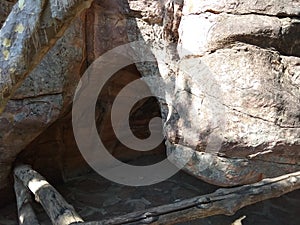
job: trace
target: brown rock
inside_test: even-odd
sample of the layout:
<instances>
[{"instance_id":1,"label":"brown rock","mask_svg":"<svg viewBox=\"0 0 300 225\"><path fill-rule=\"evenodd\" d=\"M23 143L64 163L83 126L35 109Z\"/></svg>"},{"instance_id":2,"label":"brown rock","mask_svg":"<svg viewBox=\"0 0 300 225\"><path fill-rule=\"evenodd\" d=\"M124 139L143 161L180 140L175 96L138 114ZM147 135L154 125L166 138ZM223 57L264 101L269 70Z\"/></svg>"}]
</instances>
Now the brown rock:
<instances>
[{"instance_id":1,"label":"brown rock","mask_svg":"<svg viewBox=\"0 0 300 225\"><path fill-rule=\"evenodd\" d=\"M208 182L219 185L228 186L254 182L264 177L272 177L285 172L299 170L299 122L299 84L297 75L299 70L299 7L293 7L299 3L292 1L274 2L256 1L211 1L190 1L183 4L179 1L164 1L160 7L169 13L162 14L164 23L149 24L145 18L136 18L140 33L133 34L129 31L130 40L142 40L151 45L155 57L163 61L156 64L141 63L137 65L143 76L148 76L149 71L157 71L158 67L160 74L152 73L153 76L160 76L166 81L175 84L175 90L165 90L175 97L167 103L177 108L181 115L174 112L164 126L164 130L169 142L167 146L168 152L175 152L178 156L175 161L180 164L184 161L182 156L192 150L205 153L206 158L209 158L205 170L201 170L201 157L197 160L191 159L184 169L190 173ZM141 6L130 2L131 9L140 11L143 16L150 10L145 3ZM162 107L162 114L167 115L166 109ZM240 160L245 161L245 165L239 164ZM149 85L152 91L157 87ZM201 62L204 67L197 67ZM205 69L206 74L200 69ZM179 18L180 24L176 22Z\"/></svg>"},{"instance_id":2,"label":"brown rock","mask_svg":"<svg viewBox=\"0 0 300 225\"><path fill-rule=\"evenodd\" d=\"M78 18L69 28L64 36L46 56L39 66L31 73L22 85L17 91L14 96L8 103L4 111L0 116L0 162L4 164L1 168L0 183L0 189L7 185L8 174L10 173L12 164L19 153L40 134L59 117L59 115L64 113L70 104L82 70L84 66L84 59L85 51L83 25L84 21L83 18Z\"/></svg>"},{"instance_id":3,"label":"brown rock","mask_svg":"<svg viewBox=\"0 0 300 225\"><path fill-rule=\"evenodd\" d=\"M18 157L18 161L32 165L35 169L43 174L52 182L57 182L71 178L87 172L90 169L82 157L74 139L70 108L68 108L67 114L60 118L29 145L24 150ZM92 7L88 10L86 26L87 61L91 63L108 50L128 42L126 31L126 16L128 12L126 10L126 3L118 1L94 1ZM130 149L125 146L117 139L112 127L111 120L111 108L114 101L120 90L131 82L142 77L134 65L130 65L115 73L100 92L95 113L99 136L107 149L114 156L120 160L125 161L129 161L146 154L164 154L164 145L162 144L152 151L148 152L138 152ZM135 105L130 116L132 132L140 138L144 138L149 135L148 122L154 116L159 116L160 109L155 99L144 99ZM132 90L130 95L135 96L139 94ZM54 79L65 79L62 77L57 77ZM74 92L65 91L70 94Z\"/></svg>"},{"instance_id":4,"label":"brown rock","mask_svg":"<svg viewBox=\"0 0 300 225\"><path fill-rule=\"evenodd\" d=\"M193 156L185 167L186 171L205 181L222 186L230 186L254 182L266 177L278 176L283 173L299 170L299 139L300 135L299 96L299 42L299 11L298 2L291 0L279 1L228 1L171 1L122 1L96 0L86 15L86 26L82 19L76 21L63 38L19 89L0 118L0 165L0 182L6 184L12 163L19 152L24 149L17 159L28 162L51 180L65 179L80 174L88 169L78 150L73 136L69 106L80 75L85 68L84 59L89 64L105 52L119 45L138 40L150 45L158 62L144 62L129 66L117 72L108 83L100 95L97 103L96 116L99 135L111 153L122 160L127 161L141 155L121 145L115 136L111 126L110 115L113 101L121 89L130 82L141 77L160 77L171 86L164 91L172 97L159 104L152 99L139 102L132 111L132 130L140 139L149 136L148 123L149 119L161 113L164 120L164 133L167 139L167 150L174 153L176 163L180 164L185 158ZM168 117L168 110L165 103L178 109ZM159 146L156 150L147 154L162 154L163 146ZM154 92L158 87L149 82L149 89ZM57 122L46 130L55 120ZM205 67L196 67L200 63ZM205 69L205 75L201 69Z\"/></svg>"}]
</instances>

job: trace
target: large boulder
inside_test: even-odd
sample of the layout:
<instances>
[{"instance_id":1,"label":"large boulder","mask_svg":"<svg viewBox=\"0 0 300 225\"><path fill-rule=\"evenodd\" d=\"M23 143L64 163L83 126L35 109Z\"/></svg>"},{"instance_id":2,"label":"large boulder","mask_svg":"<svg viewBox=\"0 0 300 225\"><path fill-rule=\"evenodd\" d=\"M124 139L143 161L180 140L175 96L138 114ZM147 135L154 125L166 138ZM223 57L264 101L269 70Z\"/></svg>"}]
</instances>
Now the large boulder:
<instances>
[{"instance_id":1,"label":"large boulder","mask_svg":"<svg viewBox=\"0 0 300 225\"><path fill-rule=\"evenodd\" d=\"M62 38L26 80L9 102L5 110L0 116L0 189L7 185L10 171L14 161L28 162L48 177L57 179L59 173L62 178L78 175L77 170L86 166L76 146L71 125L71 104L74 92L80 77L88 65L105 52L119 45L134 41L139 41L150 46L158 62L141 62L122 69L115 74L100 94L96 109L96 117L99 134L111 153L124 162L141 155L124 147L117 139L113 131L110 119L112 106L114 99L122 88L132 81L141 77L152 77L147 80L149 88L155 94L157 87L149 80L159 78L168 84L165 94L170 97L158 103L154 100L144 100L138 103L132 111L132 132L142 139L150 135L147 124L150 118L160 113L164 121L163 126L167 152L174 155L175 163L182 164L188 161L183 170L205 181L222 186L230 186L255 182L265 177L272 177L285 173L299 170L299 162L300 116L299 112L300 60L299 56L300 42L300 9L298 1L289 0L281 1L219 0L215 1L151 0L106 1L95 0L87 13L73 23ZM160 153L165 148L161 144L153 153ZM12 4L3 0L7 13ZM140 94L133 91L132 95ZM172 107L177 110L170 111Z\"/></svg>"},{"instance_id":2,"label":"large boulder","mask_svg":"<svg viewBox=\"0 0 300 225\"><path fill-rule=\"evenodd\" d=\"M23 151L18 155L17 162L21 162L30 164L38 171L43 174L53 183L68 179L85 173L90 170L87 164L84 160L77 146L73 132L71 107L69 107L66 114L60 114L59 118L35 140L25 147ZM127 1L111 0L95 0L92 4L91 8L86 11L86 22L84 28L86 35L84 40L86 44L86 64L89 65L105 52L118 46L129 42L127 35L127 23L129 7ZM112 155L121 160L126 162L137 158L145 154L158 155L164 154L165 151L163 143L152 151L146 152L140 152L132 150L121 143L117 138L112 127L111 118L111 109L114 101L119 92L127 85L134 80L141 78L140 72L136 69L135 65L130 65L116 72L104 86L99 95L96 107L95 117L99 135L106 148ZM153 116L160 116L160 111L159 106L155 99L146 99L136 104L131 111L130 122L133 133L140 138L144 138L149 135L148 122ZM129 95L135 96L139 94L134 88ZM78 79L74 79L72 83L72 87L77 85ZM66 79L57 73L55 79ZM73 91L63 89L71 96ZM103 163L99 158L99 163ZM40 87L46 84L41 84Z\"/></svg>"},{"instance_id":3,"label":"large boulder","mask_svg":"<svg viewBox=\"0 0 300 225\"><path fill-rule=\"evenodd\" d=\"M72 101L74 92L82 72L85 66L84 62L85 58L84 26L84 16L75 20L67 30L65 34L49 52L45 57L40 64L26 79L9 101L0 117L0 166L0 189L4 188L8 183L8 177L14 162L18 154L56 120L65 113Z\"/></svg>"},{"instance_id":4,"label":"large boulder","mask_svg":"<svg viewBox=\"0 0 300 225\"><path fill-rule=\"evenodd\" d=\"M174 111L170 117L164 117L164 130L167 141L168 152L174 154L176 163L181 164L188 160L184 170L208 182L223 186L231 186L259 181L265 177L272 177L285 173L299 170L300 148L300 97L299 86L300 60L299 56L300 40L300 11L299 2L287 0L283 1L194 1L129 1L131 9L142 15L130 20L129 27L136 23L140 31L128 29L130 41L140 40L150 45L158 63L139 63L138 68L144 76L160 76L167 83L174 82L175 90L165 90L175 97L166 100L168 104L178 108L181 114ZM167 109L162 108L163 115L168 115ZM156 87L149 84L154 93Z\"/></svg>"}]
</instances>

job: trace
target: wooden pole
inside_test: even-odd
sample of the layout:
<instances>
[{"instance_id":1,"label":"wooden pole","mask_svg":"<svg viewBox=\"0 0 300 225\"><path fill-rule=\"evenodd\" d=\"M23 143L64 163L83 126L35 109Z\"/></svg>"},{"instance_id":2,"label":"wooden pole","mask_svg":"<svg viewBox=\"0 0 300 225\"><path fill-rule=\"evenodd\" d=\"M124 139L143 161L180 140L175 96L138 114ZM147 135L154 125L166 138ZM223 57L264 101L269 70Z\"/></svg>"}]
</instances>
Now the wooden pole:
<instances>
[{"instance_id":1,"label":"wooden pole","mask_svg":"<svg viewBox=\"0 0 300 225\"><path fill-rule=\"evenodd\" d=\"M31 205L32 201L31 194L30 192L22 183L17 177L14 177L14 187L16 196L18 215L19 225L39 225L39 223L37 219L33 209Z\"/></svg>"},{"instance_id":2,"label":"wooden pole","mask_svg":"<svg viewBox=\"0 0 300 225\"><path fill-rule=\"evenodd\" d=\"M36 201L40 202L46 212L54 225L67 225L78 222L83 222L82 218L76 213L72 205L68 204L63 197L59 194L55 188L46 181L44 177L27 165L20 165L15 168L14 171L15 176L32 192L35 196Z\"/></svg>"},{"instance_id":3,"label":"wooden pole","mask_svg":"<svg viewBox=\"0 0 300 225\"><path fill-rule=\"evenodd\" d=\"M168 224L172 224L210 216L219 214L232 215L241 208L267 199L274 198L295 190L300 189L300 171L297 172L270 179L265 179L260 182L248 185L246 185L234 188L222 188L210 194L196 197L172 204L160 206L142 211L132 213L122 216L100 221L97 221L80 223L77 225L94 225L139 224Z\"/></svg>"}]
</instances>

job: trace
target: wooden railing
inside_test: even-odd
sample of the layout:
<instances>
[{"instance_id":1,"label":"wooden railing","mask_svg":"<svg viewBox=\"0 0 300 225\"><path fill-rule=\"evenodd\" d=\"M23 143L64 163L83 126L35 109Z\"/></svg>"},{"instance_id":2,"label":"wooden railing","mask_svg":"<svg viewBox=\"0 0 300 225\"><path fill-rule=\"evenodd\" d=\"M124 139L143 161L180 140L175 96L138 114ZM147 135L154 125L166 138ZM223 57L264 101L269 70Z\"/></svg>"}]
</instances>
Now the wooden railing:
<instances>
[{"instance_id":1,"label":"wooden railing","mask_svg":"<svg viewBox=\"0 0 300 225\"><path fill-rule=\"evenodd\" d=\"M54 225L97 225L136 224L170 224L221 214L232 215L241 208L264 200L280 196L300 188L300 171L274 178L265 179L256 183L233 188L222 188L210 194L200 196L170 204L156 207L105 220L86 222L75 212L74 207L67 203L57 190L46 181L44 177L27 165L21 165L16 167L14 171L15 179L15 190L17 202L19 222L20 225L35 225L39 224L30 203L32 202L29 190L34 194L36 201L40 202L46 212Z\"/></svg>"},{"instance_id":2,"label":"wooden railing","mask_svg":"<svg viewBox=\"0 0 300 225\"><path fill-rule=\"evenodd\" d=\"M68 204L65 200L53 186L48 183L44 177L27 165L21 165L16 167L14 171L15 179L15 189L18 208L18 212L19 224L26 225L32 225L39 224L36 219L36 217L29 203L31 202L29 190L34 194L36 201L40 203L48 215L54 225L67 225L79 222L83 222L82 218L76 213L72 205ZM21 185L20 180L22 183ZM35 223L31 222L34 221Z\"/></svg>"}]
</instances>

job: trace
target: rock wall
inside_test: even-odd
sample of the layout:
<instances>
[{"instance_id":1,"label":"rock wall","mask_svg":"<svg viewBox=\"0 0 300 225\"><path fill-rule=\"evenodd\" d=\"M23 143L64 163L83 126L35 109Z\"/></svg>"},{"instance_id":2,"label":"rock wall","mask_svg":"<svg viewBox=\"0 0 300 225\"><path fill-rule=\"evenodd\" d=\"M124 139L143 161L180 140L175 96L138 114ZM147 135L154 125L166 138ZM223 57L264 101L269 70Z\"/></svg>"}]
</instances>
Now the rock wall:
<instances>
[{"instance_id":1,"label":"rock wall","mask_svg":"<svg viewBox=\"0 0 300 225\"><path fill-rule=\"evenodd\" d=\"M223 186L229 186L255 182L265 177L270 177L293 171L299 170L300 112L299 108L300 66L300 6L298 1L289 0L279 1L221 0L214 1L154 0L148 1L133 0L123 1L95 0L91 8L69 28L65 35L48 54L39 67L28 77L0 116L0 188L4 188L8 183L8 177L12 166L18 154L18 161L31 163L46 176L53 180L64 179L86 171L88 168L77 149L72 130L70 113L73 94L80 77L88 65L105 52L119 45L138 40L152 47L153 54L157 59L156 63L139 63L125 68L117 73L109 82L106 91L101 93L97 104L96 115L99 134L113 154L122 160L127 161L140 155L121 145L111 129L110 110L114 98L122 88L130 82L141 77L159 77L174 88L165 92L173 97L166 100L167 104L180 109L181 116L175 111L169 112L164 102L158 102L152 99L142 101L132 110L133 132L140 137L149 136L147 124L150 118L161 113L166 141L167 153L173 152L177 163L181 163L187 158L193 156L184 169L199 178L211 183ZM147 154L163 154L164 144ZM154 92L157 87L148 82L150 90ZM8 10L11 3L5 1L6 6Z\"/></svg>"},{"instance_id":2,"label":"rock wall","mask_svg":"<svg viewBox=\"0 0 300 225\"><path fill-rule=\"evenodd\" d=\"M32 72L21 86L16 92L14 96L8 103L4 111L0 116L0 158L1 166L0 179L1 187L4 187L7 183L8 174L10 173L12 164L18 154L50 125L66 112L67 107L71 104L75 88L80 78L81 71L84 70L85 46L83 26L84 22L84 17L76 19L64 36L46 56L39 66Z\"/></svg>"},{"instance_id":3,"label":"rock wall","mask_svg":"<svg viewBox=\"0 0 300 225\"><path fill-rule=\"evenodd\" d=\"M18 155L17 162L27 163L31 165L38 171L43 174L53 183L65 180L85 173L91 169L89 167L83 158L76 144L73 133L71 113L71 106L68 104L67 112L61 115L59 119L37 138L31 143ZM122 44L128 43L126 27L127 20L126 17L128 10L128 3L126 2L107 0L109 1L94 1L91 7L85 14L85 23L84 27L86 35L84 37L86 52L84 56L86 66L90 65L97 58L107 51ZM137 158L143 155L148 154L160 155L165 153L165 149L163 143L155 149L149 152L137 152L126 147L118 140L114 133L111 122L111 108L115 98L123 87L142 76L134 65L130 65L115 73L104 87L99 96L96 109L96 121L99 135L106 148L116 157L121 160L126 162ZM133 133L143 139L149 135L148 122L152 117L160 115L160 109L156 100L149 98L137 103L135 107L131 110L130 122ZM77 87L78 78L72 84L72 88ZM76 72L76 76L80 76L85 70ZM130 94L134 96L140 94L133 90ZM73 92L66 90L71 95ZM63 76L58 79L64 79Z\"/></svg>"},{"instance_id":4,"label":"rock wall","mask_svg":"<svg viewBox=\"0 0 300 225\"><path fill-rule=\"evenodd\" d=\"M176 163L183 163L184 159L192 157L184 170L208 182L223 186L230 186L254 182L266 177L270 177L289 172L299 170L300 141L299 112L299 88L300 6L298 1L227 1L192 1L129 1L130 7L141 16L134 18L138 26L139 32L128 28L130 40L141 40L150 45L155 56L160 62L155 65L139 64L138 68L145 77L156 67L160 70L155 76L159 76L167 82L175 83L176 88L170 91L174 97L167 103L177 107L184 113L180 115L173 113L169 120L165 120L164 132L167 137L167 148L169 153L174 152ZM196 66L202 62L203 68ZM155 13L157 20L152 20Z\"/></svg>"}]
</instances>

